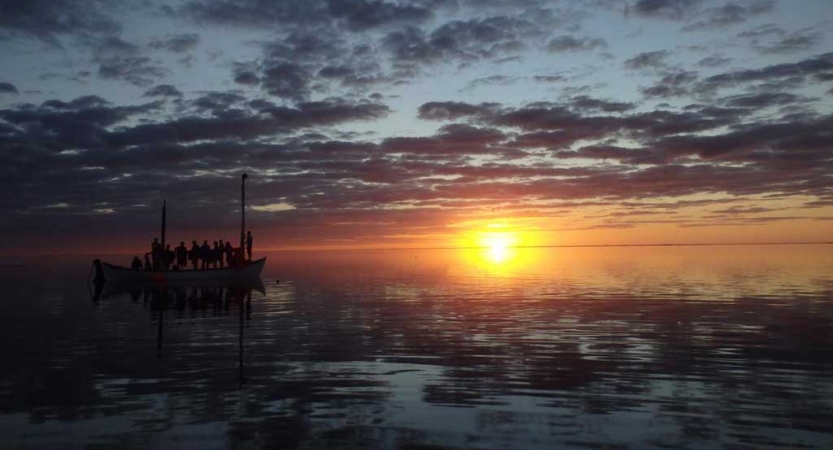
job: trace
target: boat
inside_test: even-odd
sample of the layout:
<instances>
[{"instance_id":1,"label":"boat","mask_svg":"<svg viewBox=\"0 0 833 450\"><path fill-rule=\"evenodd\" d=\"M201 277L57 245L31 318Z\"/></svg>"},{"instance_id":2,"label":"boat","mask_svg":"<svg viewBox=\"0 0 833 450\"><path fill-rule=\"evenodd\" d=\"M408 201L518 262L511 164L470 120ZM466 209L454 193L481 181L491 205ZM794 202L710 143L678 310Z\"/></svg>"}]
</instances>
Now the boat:
<instances>
[{"instance_id":1,"label":"boat","mask_svg":"<svg viewBox=\"0 0 833 450\"><path fill-rule=\"evenodd\" d=\"M197 283L204 284L221 284L254 282L260 280L260 275L265 265L266 257L247 263L243 266L238 268L219 268L199 270L183 270L153 271L137 270L96 260L96 271L100 263L100 266L104 281L115 283L152 283L158 285L185 285Z\"/></svg>"},{"instance_id":2,"label":"boat","mask_svg":"<svg viewBox=\"0 0 833 450\"><path fill-rule=\"evenodd\" d=\"M108 263L98 259L93 261L96 284L105 283L152 284L159 286L171 285L218 284L228 285L245 284L260 282L260 275L265 265L266 257L251 261L244 261L242 256L245 240L245 181L248 175L243 173L241 183L241 233L240 246L235 250L241 254L236 267L217 268L197 270L139 270ZM166 201L163 201L162 212L161 239L161 248L165 248L166 240Z\"/></svg>"}]
</instances>

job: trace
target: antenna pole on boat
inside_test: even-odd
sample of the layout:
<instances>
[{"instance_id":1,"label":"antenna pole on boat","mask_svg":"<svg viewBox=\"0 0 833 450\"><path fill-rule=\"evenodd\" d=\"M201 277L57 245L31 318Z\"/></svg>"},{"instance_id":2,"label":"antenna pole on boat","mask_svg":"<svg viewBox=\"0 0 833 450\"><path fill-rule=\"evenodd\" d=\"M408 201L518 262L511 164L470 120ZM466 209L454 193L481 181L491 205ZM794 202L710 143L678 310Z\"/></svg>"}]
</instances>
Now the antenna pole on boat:
<instances>
[{"instance_id":1,"label":"antenna pole on boat","mask_svg":"<svg viewBox=\"0 0 833 450\"><path fill-rule=\"evenodd\" d=\"M245 216L245 181L248 176L245 172L241 177L241 223L240 244L240 248L243 249L245 245L245 229L246 225Z\"/></svg>"},{"instance_id":2,"label":"antenna pole on boat","mask_svg":"<svg viewBox=\"0 0 833 450\"><path fill-rule=\"evenodd\" d=\"M162 219L161 226L161 243L162 249L166 249L166 199L163 199Z\"/></svg>"}]
</instances>

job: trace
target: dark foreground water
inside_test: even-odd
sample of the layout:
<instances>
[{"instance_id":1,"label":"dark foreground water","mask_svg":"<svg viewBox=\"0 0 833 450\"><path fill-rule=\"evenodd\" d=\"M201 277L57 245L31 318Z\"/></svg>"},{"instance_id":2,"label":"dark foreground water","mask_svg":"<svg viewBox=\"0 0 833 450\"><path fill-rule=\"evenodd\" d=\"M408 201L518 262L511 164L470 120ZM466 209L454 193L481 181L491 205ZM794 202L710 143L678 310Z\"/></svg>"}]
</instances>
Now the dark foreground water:
<instances>
[{"instance_id":1,"label":"dark foreground water","mask_svg":"<svg viewBox=\"0 0 833 450\"><path fill-rule=\"evenodd\" d=\"M0 449L225 449L297 448L510 449L520 448L607 449L829 449L833 448L833 246L643 248L525 249L514 251L395 251L270 254L263 278L265 291L218 288L160 289L126 292L106 287L100 299L94 300L86 284L89 258L59 258L0 269L3 293L0 305Z\"/></svg>"}]
</instances>

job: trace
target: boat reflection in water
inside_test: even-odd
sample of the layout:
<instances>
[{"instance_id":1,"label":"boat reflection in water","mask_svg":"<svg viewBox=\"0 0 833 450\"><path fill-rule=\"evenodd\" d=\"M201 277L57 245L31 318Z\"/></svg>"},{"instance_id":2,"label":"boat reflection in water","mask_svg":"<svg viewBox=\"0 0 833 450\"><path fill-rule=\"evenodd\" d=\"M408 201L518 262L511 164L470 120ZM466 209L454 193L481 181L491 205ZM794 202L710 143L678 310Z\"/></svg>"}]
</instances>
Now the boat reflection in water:
<instances>
[{"instance_id":1,"label":"boat reflection in water","mask_svg":"<svg viewBox=\"0 0 833 450\"><path fill-rule=\"evenodd\" d=\"M103 300L129 296L134 303L142 302L150 310L151 320L157 327L157 359L163 359L164 332L167 321L172 320L168 316L173 316L174 323L180 322L184 319L210 319L229 315L233 310L237 311L239 319L238 346L238 378L241 385L245 382L243 357L244 323L251 320L252 306L252 292L256 291L265 296L265 287L259 278L245 283L230 284L214 283L202 283L198 285L165 285L151 282L137 283L95 283L95 293L92 300L96 304Z\"/></svg>"}]
</instances>

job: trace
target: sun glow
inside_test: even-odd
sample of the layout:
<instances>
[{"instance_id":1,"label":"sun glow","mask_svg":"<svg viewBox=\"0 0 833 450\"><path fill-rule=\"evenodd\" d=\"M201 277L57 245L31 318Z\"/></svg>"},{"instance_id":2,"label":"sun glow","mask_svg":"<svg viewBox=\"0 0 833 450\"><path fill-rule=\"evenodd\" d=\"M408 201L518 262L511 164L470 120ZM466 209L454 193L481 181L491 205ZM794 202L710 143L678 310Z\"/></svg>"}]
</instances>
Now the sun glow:
<instances>
[{"instance_id":1,"label":"sun glow","mask_svg":"<svg viewBox=\"0 0 833 450\"><path fill-rule=\"evenodd\" d=\"M500 264L510 259L513 247L518 245L520 241L518 233L506 230L504 226L500 225L490 225L487 231L479 232L474 240L475 246L486 250L485 254L492 263Z\"/></svg>"},{"instance_id":2,"label":"sun glow","mask_svg":"<svg viewBox=\"0 0 833 450\"><path fill-rule=\"evenodd\" d=\"M531 246L531 237L528 232L514 223L494 222L488 223L472 221L465 226L466 231L459 234L456 244L461 247L461 253L472 267L477 267L493 274L506 275L514 271L514 267L519 263L519 257L523 252L521 247Z\"/></svg>"},{"instance_id":3,"label":"sun glow","mask_svg":"<svg viewBox=\"0 0 833 450\"><path fill-rule=\"evenodd\" d=\"M481 246L487 248L490 258L497 263L503 262L507 258L509 249L514 243L514 239L510 235L503 233L490 233L483 237Z\"/></svg>"}]
</instances>

